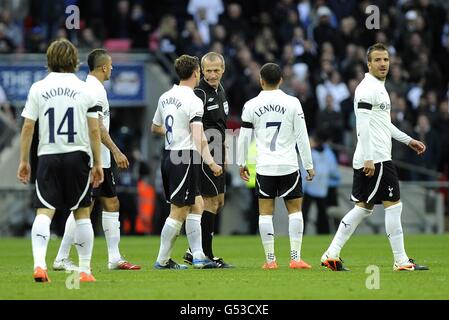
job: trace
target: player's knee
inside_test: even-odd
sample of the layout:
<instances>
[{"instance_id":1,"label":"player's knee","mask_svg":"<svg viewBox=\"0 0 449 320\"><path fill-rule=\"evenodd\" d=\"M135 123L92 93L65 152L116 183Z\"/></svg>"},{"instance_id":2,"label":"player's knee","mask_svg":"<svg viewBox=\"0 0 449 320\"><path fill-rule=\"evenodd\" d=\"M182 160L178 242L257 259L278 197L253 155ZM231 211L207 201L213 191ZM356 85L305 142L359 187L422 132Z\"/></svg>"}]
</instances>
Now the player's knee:
<instances>
[{"instance_id":1,"label":"player's knee","mask_svg":"<svg viewBox=\"0 0 449 320\"><path fill-rule=\"evenodd\" d=\"M215 213L218 211L219 207L219 199L216 197L209 197L204 199L204 210L214 213Z\"/></svg>"},{"instance_id":2,"label":"player's knee","mask_svg":"<svg viewBox=\"0 0 449 320\"><path fill-rule=\"evenodd\" d=\"M357 207L363 215L365 218L371 216L373 213L373 208L365 207L358 207L357 205Z\"/></svg>"},{"instance_id":3,"label":"player's knee","mask_svg":"<svg viewBox=\"0 0 449 320\"><path fill-rule=\"evenodd\" d=\"M105 198L103 202L103 209L108 212L118 212L120 208L120 204L118 198L116 197L112 198Z\"/></svg>"}]
</instances>

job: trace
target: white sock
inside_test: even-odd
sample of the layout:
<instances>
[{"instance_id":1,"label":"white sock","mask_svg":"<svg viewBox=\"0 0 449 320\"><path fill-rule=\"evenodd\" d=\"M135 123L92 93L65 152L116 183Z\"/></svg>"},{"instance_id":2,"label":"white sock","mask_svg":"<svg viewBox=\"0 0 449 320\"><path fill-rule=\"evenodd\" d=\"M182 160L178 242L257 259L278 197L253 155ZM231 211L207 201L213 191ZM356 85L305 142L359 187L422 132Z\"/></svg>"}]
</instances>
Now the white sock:
<instances>
[{"instance_id":1,"label":"white sock","mask_svg":"<svg viewBox=\"0 0 449 320\"><path fill-rule=\"evenodd\" d=\"M66 221L64 233L59 249L57 256L55 260L59 260L58 261L69 258L70 252L71 247L74 241L75 235L76 224L74 216L72 212L69 216Z\"/></svg>"},{"instance_id":2,"label":"white sock","mask_svg":"<svg viewBox=\"0 0 449 320\"><path fill-rule=\"evenodd\" d=\"M106 240L108 249L108 257L109 257L108 261L111 263L115 263L121 261L121 255L119 250L120 234L120 229L119 212L108 212L102 211L102 225Z\"/></svg>"},{"instance_id":3,"label":"white sock","mask_svg":"<svg viewBox=\"0 0 449 320\"><path fill-rule=\"evenodd\" d=\"M373 210L364 209L358 206L354 206L354 208L347 213L343 218L338 229L336 234L327 252L328 258L339 258L341 250L347 241L353 233L362 220L372 214Z\"/></svg>"},{"instance_id":4,"label":"white sock","mask_svg":"<svg viewBox=\"0 0 449 320\"><path fill-rule=\"evenodd\" d=\"M271 262L276 261L274 249L274 229L272 220L273 216L271 215L259 215L259 230L261 238L265 253L266 261Z\"/></svg>"},{"instance_id":5,"label":"white sock","mask_svg":"<svg viewBox=\"0 0 449 320\"><path fill-rule=\"evenodd\" d=\"M192 213L187 215L185 226L186 233L190 248L194 259L204 260L205 257L202 246L201 221L202 215Z\"/></svg>"},{"instance_id":6,"label":"white sock","mask_svg":"<svg viewBox=\"0 0 449 320\"><path fill-rule=\"evenodd\" d=\"M403 232L401 222L401 214L403 206L401 202L397 204L385 209L385 226L387 235L389 239L392 250L394 257L395 262L401 264L408 262L408 257L405 251L404 244Z\"/></svg>"},{"instance_id":7,"label":"white sock","mask_svg":"<svg viewBox=\"0 0 449 320\"><path fill-rule=\"evenodd\" d=\"M93 248L94 234L92 224L90 219L76 219L75 240L75 245L78 253L79 259L79 272L84 272L90 275L91 271L90 265L92 254Z\"/></svg>"},{"instance_id":8,"label":"white sock","mask_svg":"<svg viewBox=\"0 0 449 320\"><path fill-rule=\"evenodd\" d=\"M289 214L289 233L291 252L291 260L300 261L301 259L301 250L304 227L304 224L302 212L297 212L295 213Z\"/></svg>"},{"instance_id":9,"label":"white sock","mask_svg":"<svg viewBox=\"0 0 449 320\"><path fill-rule=\"evenodd\" d=\"M31 235L32 245L32 249L34 261L34 268L40 267L43 269L47 269L46 261L46 255L50 234L50 229L51 219L47 216L43 214L36 215L36 216L32 226Z\"/></svg>"},{"instance_id":10,"label":"white sock","mask_svg":"<svg viewBox=\"0 0 449 320\"><path fill-rule=\"evenodd\" d=\"M161 240L160 247L157 259L157 262L162 265L166 265L170 257L176 239L179 234L180 230L182 226L182 222L176 220L168 217L165 222L164 226L161 233Z\"/></svg>"}]
</instances>

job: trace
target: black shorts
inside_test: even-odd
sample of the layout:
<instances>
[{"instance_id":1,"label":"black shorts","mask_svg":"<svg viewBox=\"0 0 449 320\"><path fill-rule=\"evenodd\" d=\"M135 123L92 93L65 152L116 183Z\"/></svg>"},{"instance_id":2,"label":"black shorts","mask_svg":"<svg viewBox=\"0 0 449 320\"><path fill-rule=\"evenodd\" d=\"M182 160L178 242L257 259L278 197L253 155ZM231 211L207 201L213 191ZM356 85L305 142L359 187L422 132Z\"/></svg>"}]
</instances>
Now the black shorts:
<instances>
[{"instance_id":1,"label":"black shorts","mask_svg":"<svg viewBox=\"0 0 449 320\"><path fill-rule=\"evenodd\" d=\"M215 176L209 166L202 161L201 167L200 178L200 191L202 196L213 197L225 193L226 189L226 175L224 171L225 153L225 149L223 144L220 145L221 153L214 152L216 148L211 149L211 153L213 157L215 162L219 165L223 167L223 174L219 176Z\"/></svg>"},{"instance_id":2,"label":"black shorts","mask_svg":"<svg viewBox=\"0 0 449 320\"><path fill-rule=\"evenodd\" d=\"M84 152L80 151L76 152L61 154L45 155L38 157L36 177L36 190L33 203L35 208L43 208L63 210L75 210L80 207L89 207L91 204L91 198L90 169L89 162L90 158L88 154Z\"/></svg>"},{"instance_id":3,"label":"black shorts","mask_svg":"<svg viewBox=\"0 0 449 320\"><path fill-rule=\"evenodd\" d=\"M165 150L162 160L161 166L161 170L165 194L167 202L180 206L194 205L195 201L195 197L200 195L199 184L199 173L201 165L201 159L198 153L191 150ZM178 161L182 158L182 162Z\"/></svg>"},{"instance_id":4,"label":"black shorts","mask_svg":"<svg viewBox=\"0 0 449 320\"><path fill-rule=\"evenodd\" d=\"M265 176L257 174L256 177L256 192L257 196L261 199L273 199L279 197L289 200L303 197L302 183L300 171L293 172L295 173L282 176Z\"/></svg>"},{"instance_id":5,"label":"black shorts","mask_svg":"<svg viewBox=\"0 0 449 320\"><path fill-rule=\"evenodd\" d=\"M104 180L102 184L98 187L97 188L93 188L92 192L92 196L95 198L100 197L113 198L117 196L116 189L116 185L113 172L111 168L103 168L104 178Z\"/></svg>"},{"instance_id":6,"label":"black shorts","mask_svg":"<svg viewBox=\"0 0 449 320\"><path fill-rule=\"evenodd\" d=\"M387 162L376 163L374 176L369 178L365 176L363 169L354 169L353 184L351 197L351 201L358 202L363 202L373 204L380 204L384 201L388 201L395 202L400 200L400 193L398 175L392 161L385 161Z\"/></svg>"}]
</instances>

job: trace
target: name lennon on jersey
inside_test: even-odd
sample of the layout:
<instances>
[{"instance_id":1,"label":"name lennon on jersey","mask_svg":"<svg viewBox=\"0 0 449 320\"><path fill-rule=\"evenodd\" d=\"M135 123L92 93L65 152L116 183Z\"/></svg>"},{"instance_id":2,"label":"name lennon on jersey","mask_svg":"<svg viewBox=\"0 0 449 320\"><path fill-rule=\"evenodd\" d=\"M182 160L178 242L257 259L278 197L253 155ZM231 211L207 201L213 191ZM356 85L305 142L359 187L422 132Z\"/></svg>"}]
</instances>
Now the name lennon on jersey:
<instances>
[{"instance_id":1,"label":"name lennon on jersey","mask_svg":"<svg viewBox=\"0 0 449 320\"><path fill-rule=\"evenodd\" d=\"M286 108L279 105L268 105L258 108L255 112L255 114L259 117L268 112L277 112L283 114L285 114L286 110Z\"/></svg>"},{"instance_id":2,"label":"name lennon on jersey","mask_svg":"<svg viewBox=\"0 0 449 320\"><path fill-rule=\"evenodd\" d=\"M81 92L78 92L69 88L65 88L57 87L59 88L54 88L44 93L46 94L42 94L42 96L46 101L52 98L59 96L66 96L75 100L76 96Z\"/></svg>"}]
</instances>

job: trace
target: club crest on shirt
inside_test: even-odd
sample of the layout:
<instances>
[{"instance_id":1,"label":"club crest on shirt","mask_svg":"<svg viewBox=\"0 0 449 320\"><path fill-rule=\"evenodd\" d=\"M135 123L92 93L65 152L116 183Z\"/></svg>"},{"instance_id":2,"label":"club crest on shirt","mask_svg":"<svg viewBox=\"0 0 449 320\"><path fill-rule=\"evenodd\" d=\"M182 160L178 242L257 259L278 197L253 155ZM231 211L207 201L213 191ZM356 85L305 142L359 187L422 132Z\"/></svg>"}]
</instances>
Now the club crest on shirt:
<instances>
[{"instance_id":1,"label":"club crest on shirt","mask_svg":"<svg viewBox=\"0 0 449 320\"><path fill-rule=\"evenodd\" d=\"M386 103L381 103L379 107L381 110L388 110L390 108L390 104Z\"/></svg>"}]
</instances>

